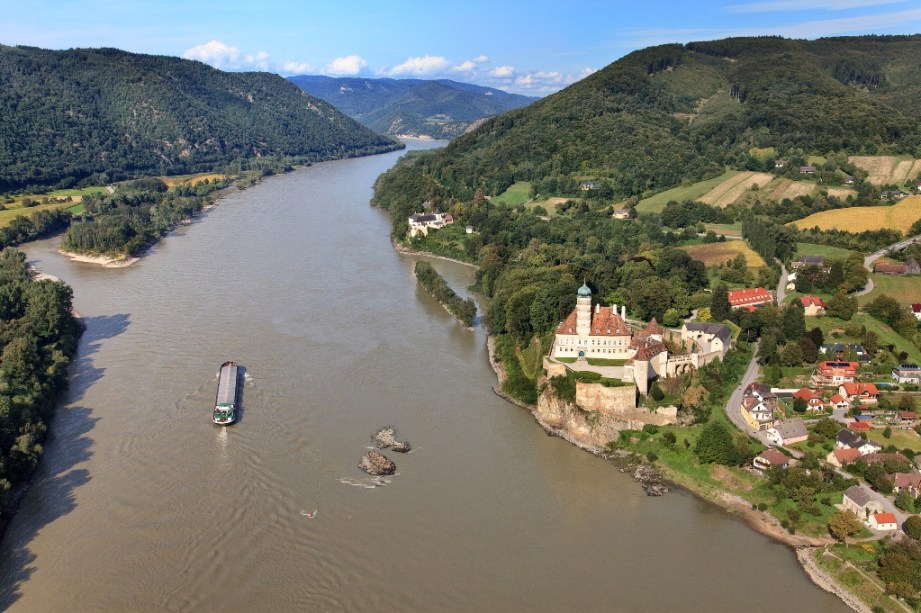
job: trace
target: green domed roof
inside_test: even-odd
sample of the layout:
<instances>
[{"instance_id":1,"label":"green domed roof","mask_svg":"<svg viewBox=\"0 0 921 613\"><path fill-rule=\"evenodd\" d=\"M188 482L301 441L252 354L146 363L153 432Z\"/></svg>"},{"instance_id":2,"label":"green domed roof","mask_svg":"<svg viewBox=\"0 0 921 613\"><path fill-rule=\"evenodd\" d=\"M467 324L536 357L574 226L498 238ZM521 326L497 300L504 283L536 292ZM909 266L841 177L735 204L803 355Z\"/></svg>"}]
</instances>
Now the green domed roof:
<instances>
[{"instance_id":1,"label":"green domed roof","mask_svg":"<svg viewBox=\"0 0 921 613\"><path fill-rule=\"evenodd\" d=\"M583 283L582 287L579 288L578 292L578 296L583 297L587 297L592 295L592 293L589 287L584 283Z\"/></svg>"}]
</instances>

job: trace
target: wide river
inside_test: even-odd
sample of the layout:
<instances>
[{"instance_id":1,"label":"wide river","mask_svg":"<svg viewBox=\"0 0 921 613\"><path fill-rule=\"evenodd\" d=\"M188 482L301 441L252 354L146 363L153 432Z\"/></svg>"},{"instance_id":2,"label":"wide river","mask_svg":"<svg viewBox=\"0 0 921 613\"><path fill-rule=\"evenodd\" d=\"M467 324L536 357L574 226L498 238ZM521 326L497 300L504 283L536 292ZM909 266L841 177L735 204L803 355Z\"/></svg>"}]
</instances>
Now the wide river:
<instances>
[{"instance_id":1,"label":"wide river","mask_svg":"<svg viewBox=\"0 0 921 613\"><path fill-rule=\"evenodd\" d=\"M842 602L812 585L789 551L720 511L682 492L652 499L610 463L545 434L529 413L494 396L483 328L465 330L419 287L412 274L414 259L392 250L388 217L368 205L374 179L397 161L398 153L318 164L224 197L218 206L167 237L136 265L118 270L71 262L56 253L57 238L26 246L30 262L70 284L87 329L38 474L5 536L0 554L0 608L23 612L144 611L842 611ZM216 427L210 422L219 365L230 358L246 365L243 418L230 428ZM388 454L397 464L398 474L377 483L356 467L374 431L390 424L414 446L410 455ZM435 266L461 294L473 278L468 267L435 260Z\"/></svg>"}]
</instances>

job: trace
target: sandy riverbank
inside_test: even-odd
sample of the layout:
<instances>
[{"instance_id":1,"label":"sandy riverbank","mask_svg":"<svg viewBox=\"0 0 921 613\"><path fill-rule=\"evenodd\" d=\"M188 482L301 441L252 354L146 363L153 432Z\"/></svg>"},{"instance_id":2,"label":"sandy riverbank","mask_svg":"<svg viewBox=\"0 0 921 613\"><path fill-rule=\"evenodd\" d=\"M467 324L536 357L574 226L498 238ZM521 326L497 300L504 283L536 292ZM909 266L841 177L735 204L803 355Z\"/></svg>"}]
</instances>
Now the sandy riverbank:
<instances>
[{"instance_id":1,"label":"sandy riverbank","mask_svg":"<svg viewBox=\"0 0 921 613\"><path fill-rule=\"evenodd\" d=\"M137 257L123 256L119 257L103 256L95 256L59 250L60 253L73 261L96 264L100 265L107 268L121 268L130 266L141 259Z\"/></svg>"},{"instance_id":2,"label":"sandy riverbank","mask_svg":"<svg viewBox=\"0 0 921 613\"><path fill-rule=\"evenodd\" d=\"M473 268L478 268L475 264L446 256L437 255L427 252L414 250L402 245L392 238L391 240L393 247L397 252L405 255L420 256L428 258L443 260L462 265Z\"/></svg>"}]
</instances>

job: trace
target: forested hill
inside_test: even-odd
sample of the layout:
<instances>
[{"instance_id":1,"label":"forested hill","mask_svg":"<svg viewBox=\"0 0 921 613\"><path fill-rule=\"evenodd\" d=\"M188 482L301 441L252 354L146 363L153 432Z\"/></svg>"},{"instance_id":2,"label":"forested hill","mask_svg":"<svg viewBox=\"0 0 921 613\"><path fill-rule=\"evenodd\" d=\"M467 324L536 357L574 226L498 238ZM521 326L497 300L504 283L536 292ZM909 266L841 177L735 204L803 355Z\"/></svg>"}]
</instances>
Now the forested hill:
<instances>
[{"instance_id":1,"label":"forested hill","mask_svg":"<svg viewBox=\"0 0 921 613\"><path fill-rule=\"evenodd\" d=\"M370 128L383 133L450 139L464 133L482 120L533 103L537 98L508 93L497 89L445 80L344 78L304 75L288 79L310 94L326 101Z\"/></svg>"},{"instance_id":2,"label":"forested hill","mask_svg":"<svg viewBox=\"0 0 921 613\"><path fill-rule=\"evenodd\" d=\"M198 62L169 57L134 54L114 49L78 49L55 51L35 48L0 46L0 192L30 186L51 185L65 187L91 176L96 183L139 174L172 174L208 170L243 158L270 156L298 156L318 160L377 152L399 147L396 141L373 132L322 101L312 97L279 76L266 73L227 73Z\"/></svg>"},{"instance_id":3,"label":"forested hill","mask_svg":"<svg viewBox=\"0 0 921 613\"><path fill-rule=\"evenodd\" d=\"M414 170L401 169L379 185L378 200L385 205L390 197L416 200L470 200L478 187L488 195L500 193L515 181L530 181L535 191L545 195L578 195L580 180L592 179L608 196L623 197L646 194L683 183L720 174L727 165L741 168L766 163L749 155L753 148L774 147L779 155L837 152L856 153L911 153L921 157L921 106L917 102L921 93L921 36L835 38L806 41L766 37L658 46L636 51L558 93L491 120L415 166Z\"/></svg>"}]
</instances>

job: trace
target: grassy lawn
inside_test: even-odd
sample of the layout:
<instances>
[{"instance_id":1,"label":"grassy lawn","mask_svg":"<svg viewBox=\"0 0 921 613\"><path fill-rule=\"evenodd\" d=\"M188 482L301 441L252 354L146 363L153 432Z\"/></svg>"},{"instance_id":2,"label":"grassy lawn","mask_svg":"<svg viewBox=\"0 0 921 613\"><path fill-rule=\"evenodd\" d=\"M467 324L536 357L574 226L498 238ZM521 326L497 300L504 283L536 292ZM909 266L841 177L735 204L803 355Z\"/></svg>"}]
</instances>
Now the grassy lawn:
<instances>
[{"instance_id":1,"label":"grassy lawn","mask_svg":"<svg viewBox=\"0 0 921 613\"><path fill-rule=\"evenodd\" d=\"M879 336L880 346L893 345L897 353L903 351L907 353L909 362L921 363L921 351L910 342L896 333L888 326L865 313L857 313L850 321L865 326L868 331L873 331ZM807 323L810 327L817 326L821 328L824 334L826 343L860 343L862 339L848 336L842 331L847 323L838 318L826 317L809 318ZM831 334L831 330L837 330L836 335Z\"/></svg>"},{"instance_id":2,"label":"grassy lawn","mask_svg":"<svg viewBox=\"0 0 921 613\"><path fill-rule=\"evenodd\" d=\"M559 358L554 358L559 362L570 364L571 364L576 362L578 358L574 357L557 357Z\"/></svg>"},{"instance_id":3,"label":"grassy lawn","mask_svg":"<svg viewBox=\"0 0 921 613\"><path fill-rule=\"evenodd\" d=\"M530 199L531 184L528 182L516 182L501 194L492 198L491 201L512 206L523 204Z\"/></svg>"},{"instance_id":4,"label":"grassy lawn","mask_svg":"<svg viewBox=\"0 0 921 613\"><path fill-rule=\"evenodd\" d=\"M837 247L808 243L797 243L797 256L821 256L827 259L846 259L853 251Z\"/></svg>"},{"instance_id":5,"label":"grassy lawn","mask_svg":"<svg viewBox=\"0 0 921 613\"><path fill-rule=\"evenodd\" d=\"M883 294L887 294L905 305L921 302L921 277L916 275L910 276L902 276L886 275L871 273L870 277L874 284L874 289L868 294L858 297L859 304L863 305L873 301L877 297Z\"/></svg>"},{"instance_id":6,"label":"grassy lawn","mask_svg":"<svg viewBox=\"0 0 921 613\"><path fill-rule=\"evenodd\" d=\"M626 363L627 359L616 359L594 358L586 358L589 365L596 366L622 366Z\"/></svg>"},{"instance_id":7,"label":"grassy lawn","mask_svg":"<svg viewBox=\"0 0 921 613\"><path fill-rule=\"evenodd\" d=\"M742 171L730 170L718 177L686 186L681 186L665 191L642 200L638 203L636 208L638 212L655 213L661 212L669 201L683 202L685 200L696 200L722 183L738 175Z\"/></svg>"},{"instance_id":8,"label":"grassy lawn","mask_svg":"<svg viewBox=\"0 0 921 613\"><path fill-rule=\"evenodd\" d=\"M72 207L72 203L58 203L54 204L39 205L27 208L19 207L0 211L0 228L8 226L17 216L22 216L29 218L35 211L62 209Z\"/></svg>"},{"instance_id":9,"label":"grassy lawn","mask_svg":"<svg viewBox=\"0 0 921 613\"><path fill-rule=\"evenodd\" d=\"M878 429L874 429L867 435L871 440L881 445L885 448L889 445L894 445L899 449L903 449L907 448L921 454L921 436L912 430L893 429L891 436L888 440L883 435L883 431Z\"/></svg>"},{"instance_id":10,"label":"grassy lawn","mask_svg":"<svg viewBox=\"0 0 921 613\"><path fill-rule=\"evenodd\" d=\"M728 237L733 236L742 237L742 227L741 222L731 224L704 224L706 231L712 231L718 235L723 235Z\"/></svg>"},{"instance_id":11,"label":"grassy lawn","mask_svg":"<svg viewBox=\"0 0 921 613\"><path fill-rule=\"evenodd\" d=\"M862 545L852 544L848 546L836 545L829 550L832 555L823 555L825 550L819 549L813 555L818 566L827 572L840 584L846 587L848 591L856 596L866 604L868 608L880 607L883 611L904 613L906 609L884 593L881 582L875 578L875 574L872 569L874 563L872 559L868 560L872 555L864 549Z\"/></svg>"},{"instance_id":12,"label":"grassy lawn","mask_svg":"<svg viewBox=\"0 0 921 613\"><path fill-rule=\"evenodd\" d=\"M581 202L581 199L575 198L553 197L539 200L532 200L525 203L527 209L532 210L539 205L547 211L547 217L555 217L558 213L558 206L568 201Z\"/></svg>"},{"instance_id":13,"label":"grassy lawn","mask_svg":"<svg viewBox=\"0 0 921 613\"><path fill-rule=\"evenodd\" d=\"M427 235L423 238L419 247L423 250L429 251L435 254L458 259L465 260L469 259L465 251L465 245L467 238L464 225L455 223L439 229L429 231ZM414 240L413 245L417 246Z\"/></svg>"}]
</instances>

